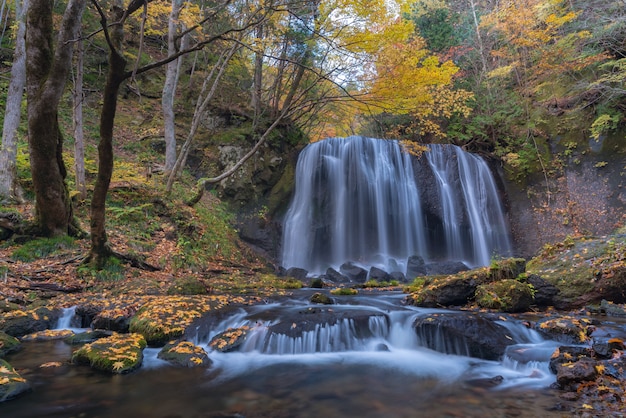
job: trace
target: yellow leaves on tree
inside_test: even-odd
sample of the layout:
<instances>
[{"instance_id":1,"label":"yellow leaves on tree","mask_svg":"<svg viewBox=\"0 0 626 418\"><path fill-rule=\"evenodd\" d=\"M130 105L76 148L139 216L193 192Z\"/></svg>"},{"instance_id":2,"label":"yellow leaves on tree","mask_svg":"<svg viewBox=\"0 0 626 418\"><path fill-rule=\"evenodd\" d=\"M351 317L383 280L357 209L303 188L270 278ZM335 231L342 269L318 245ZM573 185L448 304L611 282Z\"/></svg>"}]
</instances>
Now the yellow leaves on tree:
<instances>
[{"instance_id":1,"label":"yellow leaves on tree","mask_svg":"<svg viewBox=\"0 0 626 418\"><path fill-rule=\"evenodd\" d=\"M453 79L459 68L451 61L441 62L438 57L432 54L426 49L424 41L416 37L406 42L390 44L381 49L376 56L376 79L371 90L371 98L379 112L387 112L397 114L410 114L414 119L414 124L408 128L418 135L433 134L440 137L445 136L439 125L441 119L448 119L454 114L468 115L470 109L466 102L473 96L468 91L453 88Z\"/></svg>"}]
</instances>

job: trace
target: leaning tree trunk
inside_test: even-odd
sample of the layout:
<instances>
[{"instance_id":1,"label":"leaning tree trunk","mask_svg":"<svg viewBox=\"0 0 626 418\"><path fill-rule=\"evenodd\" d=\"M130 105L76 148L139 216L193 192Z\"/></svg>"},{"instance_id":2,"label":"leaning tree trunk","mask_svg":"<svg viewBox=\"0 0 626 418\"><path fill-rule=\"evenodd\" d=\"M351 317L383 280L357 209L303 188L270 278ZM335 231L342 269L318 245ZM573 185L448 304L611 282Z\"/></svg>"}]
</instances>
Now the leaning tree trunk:
<instances>
[{"instance_id":1,"label":"leaning tree trunk","mask_svg":"<svg viewBox=\"0 0 626 418\"><path fill-rule=\"evenodd\" d=\"M21 116L21 102L26 81L25 62L25 12L28 7L28 0L16 0L15 7L17 30L15 41L15 51L11 74L11 78L6 98L6 106L2 136L2 144L0 150L0 201L22 201L21 191L16 178L17 134Z\"/></svg>"},{"instance_id":2,"label":"leaning tree trunk","mask_svg":"<svg viewBox=\"0 0 626 418\"><path fill-rule=\"evenodd\" d=\"M53 50L53 2L48 0L31 0L27 15L26 50L27 95L28 103L28 125L31 171L36 199L35 212L36 216L35 233L47 236L54 236L67 234L73 232L73 222L72 208L68 190L65 180L67 172L62 158L63 140L58 121L58 109L71 65L73 46L72 40L76 39L85 5L85 0L70 0L66 8L58 35L56 50Z\"/></svg>"}]
</instances>

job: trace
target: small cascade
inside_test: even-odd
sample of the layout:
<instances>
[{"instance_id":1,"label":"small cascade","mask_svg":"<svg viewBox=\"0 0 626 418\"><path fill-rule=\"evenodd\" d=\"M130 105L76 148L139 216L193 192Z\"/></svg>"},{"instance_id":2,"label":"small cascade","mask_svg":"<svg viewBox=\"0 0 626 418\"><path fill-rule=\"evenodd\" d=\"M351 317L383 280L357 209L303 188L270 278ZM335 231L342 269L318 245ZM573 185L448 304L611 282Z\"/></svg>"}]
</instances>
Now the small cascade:
<instances>
[{"instance_id":1,"label":"small cascade","mask_svg":"<svg viewBox=\"0 0 626 418\"><path fill-rule=\"evenodd\" d=\"M510 255L511 249L507 224L493 178L486 163L480 158L452 145L429 145L430 150L418 159L403 151L398 141L358 137L328 139L310 144L302 151L297 163L295 194L284 221L282 264L285 268L300 267L312 272L323 272L329 267L337 268L346 261L365 266L376 266L389 271L405 271L408 258L417 254L427 261L461 261L471 267L489 264L493 255Z\"/></svg>"},{"instance_id":2,"label":"small cascade","mask_svg":"<svg viewBox=\"0 0 626 418\"><path fill-rule=\"evenodd\" d=\"M67 329L72 329L77 327L72 325L76 325L76 320L75 316L76 310L76 305L68 308L64 308L61 315L58 320L56 327L56 329L62 330Z\"/></svg>"}]
</instances>

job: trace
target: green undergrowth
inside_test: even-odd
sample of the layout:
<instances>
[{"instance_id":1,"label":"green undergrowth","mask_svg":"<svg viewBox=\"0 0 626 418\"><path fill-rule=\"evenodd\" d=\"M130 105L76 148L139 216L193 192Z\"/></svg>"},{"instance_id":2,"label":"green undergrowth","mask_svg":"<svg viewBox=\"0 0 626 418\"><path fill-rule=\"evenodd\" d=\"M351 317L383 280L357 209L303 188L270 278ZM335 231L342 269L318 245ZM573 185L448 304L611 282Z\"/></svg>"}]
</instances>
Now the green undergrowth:
<instances>
[{"instance_id":1,"label":"green undergrowth","mask_svg":"<svg viewBox=\"0 0 626 418\"><path fill-rule=\"evenodd\" d=\"M29 262L64 252L71 249L76 248L76 244L73 238L66 236L60 236L62 237L46 238L40 238L29 241L18 247L12 252L11 257L13 260L25 262Z\"/></svg>"}]
</instances>

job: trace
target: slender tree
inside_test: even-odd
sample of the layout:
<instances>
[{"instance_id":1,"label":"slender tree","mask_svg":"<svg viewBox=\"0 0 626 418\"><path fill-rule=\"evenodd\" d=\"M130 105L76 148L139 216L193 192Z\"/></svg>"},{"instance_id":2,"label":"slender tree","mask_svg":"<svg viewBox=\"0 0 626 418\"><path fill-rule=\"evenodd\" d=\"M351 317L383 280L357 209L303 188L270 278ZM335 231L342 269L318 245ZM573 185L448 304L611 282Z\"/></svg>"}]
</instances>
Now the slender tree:
<instances>
[{"instance_id":1,"label":"slender tree","mask_svg":"<svg viewBox=\"0 0 626 418\"><path fill-rule=\"evenodd\" d=\"M26 29L25 17L28 6L28 0L16 0L16 21L17 27L15 39L15 50L11 73L11 78L7 95L2 137L2 142L0 150L0 201L22 201L20 186L17 182L16 173L17 139L17 132L21 117L21 105L26 79L25 33ZM2 9L4 13L4 2Z\"/></svg>"}]
</instances>

